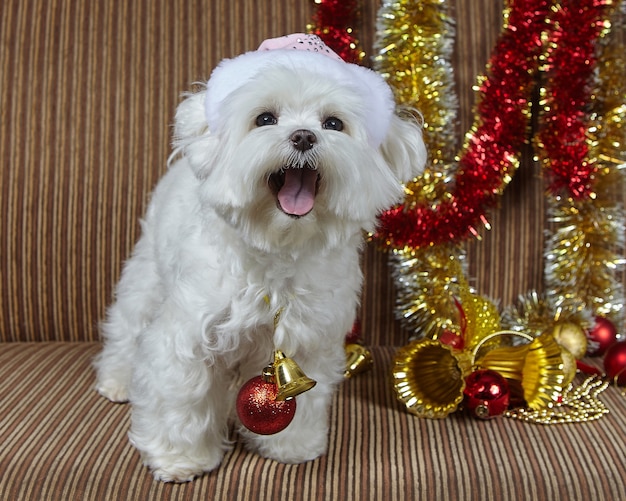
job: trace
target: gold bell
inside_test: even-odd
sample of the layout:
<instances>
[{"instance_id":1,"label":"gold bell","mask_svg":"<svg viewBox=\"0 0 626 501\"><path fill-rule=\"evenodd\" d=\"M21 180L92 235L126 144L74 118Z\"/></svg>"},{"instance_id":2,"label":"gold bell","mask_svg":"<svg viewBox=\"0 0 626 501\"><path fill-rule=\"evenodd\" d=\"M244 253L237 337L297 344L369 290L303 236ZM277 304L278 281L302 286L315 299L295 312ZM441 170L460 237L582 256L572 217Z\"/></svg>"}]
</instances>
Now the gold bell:
<instances>
[{"instance_id":1,"label":"gold bell","mask_svg":"<svg viewBox=\"0 0 626 501\"><path fill-rule=\"evenodd\" d=\"M409 412L423 418L444 418L450 413L455 411L463 399L463 390L465 386L465 378L471 371L471 360L466 353L453 351L449 346L443 344L438 341L425 339L414 341L398 351L395 357L392 371L394 386L398 399L405 404Z\"/></svg>"},{"instance_id":2,"label":"gold bell","mask_svg":"<svg viewBox=\"0 0 626 501\"><path fill-rule=\"evenodd\" d=\"M296 363L291 358L287 358L282 351L276 349L274 359L274 380L277 387L277 391L276 400L283 401L294 397L313 388L317 382L307 377Z\"/></svg>"},{"instance_id":3,"label":"gold bell","mask_svg":"<svg viewBox=\"0 0 626 501\"><path fill-rule=\"evenodd\" d=\"M365 347L359 344L353 343L345 345L346 361L346 367L344 373L344 377L349 378L355 375L366 371L372 368L373 364L373 360L370 351Z\"/></svg>"},{"instance_id":4,"label":"gold bell","mask_svg":"<svg viewBox=\"0 0 626 501\"><path fill-rule=\"evenodd\" d=\"M562 395L565 377L561 347L550 333L545 333L533 339L530 343L521 346L496 348L491 350L475 362L476 369L490 369L498 372L507 379L521 384L524 399L530 409L552 407Z\"/></svg>"}]
</instances>

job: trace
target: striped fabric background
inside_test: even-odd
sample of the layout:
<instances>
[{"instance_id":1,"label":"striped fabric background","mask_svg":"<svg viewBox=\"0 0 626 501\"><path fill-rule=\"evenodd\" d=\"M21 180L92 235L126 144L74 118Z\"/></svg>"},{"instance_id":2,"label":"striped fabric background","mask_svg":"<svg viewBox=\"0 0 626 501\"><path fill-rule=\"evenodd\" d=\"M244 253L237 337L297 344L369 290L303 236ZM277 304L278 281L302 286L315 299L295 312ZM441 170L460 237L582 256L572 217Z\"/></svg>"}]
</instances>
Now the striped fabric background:
<instances>
[{"instance_id":1,"label":"striped fabric background","mask_svg":"<svg viewBox=\"0 0 626 501\"><path fill-rule=\"evenodd\" d=\"M0 183L0 337L4 341L97 340L97 324L103 315L123 263L138 235L138 224L150 191L163 171L169 151L170 127L179 95L195 81L206 80L217 61L255 48L264 38L306 29L315 9L314 0L290 0L263 2L252 0L161 0L115 1L30 0L26 2L6 1L0 5L0 60L1 158ZM468 247L470 273L478 290L507 304L529 288L541 288L544 211L542 183L527 157L524 165L502 199L502 209L492 215L493 228L480 243L471 241ZM470 2L452 1L457 21L457 38L454 62L461 108L459 138L472 122L473 91L476 75L482 73L501 25L501 0L479 0ZM404 344L408 336L393 319L394 294L384 254L369 246L363 259L366 276L362 313L365 337L373 344ZM378 0L364 0L357 30L364 50L370 51L374 37Z\"/></svg>"},{"instance_id":2,"label":"striped fabric background","mask_svg":"<svg viewBox=\"0 0 626 501\"><path fill-rule=\"evenodd\" d=\"M418 419L402 410L389 387L386 371L395 350L389 346L375 348L375 369L345 382L333 401L328 455L302 465L287 465L265 460L236 445L216 471L189 484L177 485L154 482L126 438L129 422L129 407L110 403L95 393L89 363L98 346L94 343L12 343L0 350L0 367L6 376L0 379L0 401L13 411L0 414L0 500L217 500L402 501L417 500L484 501L523 500L578 500L613 501L626 498L626 485L623 474L626 422L626 398L611 387L601 397L612 413L595 423L549 427L522 423L508 419L481 421L457 414L442 420Z\"/></svg>"}]
</instances>

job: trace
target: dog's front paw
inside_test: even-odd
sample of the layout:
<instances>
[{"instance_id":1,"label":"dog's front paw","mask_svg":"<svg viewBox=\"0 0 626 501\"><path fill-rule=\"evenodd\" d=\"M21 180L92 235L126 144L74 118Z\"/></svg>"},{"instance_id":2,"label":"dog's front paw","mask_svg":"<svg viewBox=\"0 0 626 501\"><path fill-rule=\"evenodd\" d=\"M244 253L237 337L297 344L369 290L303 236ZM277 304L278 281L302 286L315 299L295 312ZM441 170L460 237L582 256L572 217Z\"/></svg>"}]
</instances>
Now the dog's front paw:
<instances>
[{"instance_id":1,"label":"dog's front paw","mask_svg":"<svg viewBox=\"0 0 626 501\"><path fill-rule=\"evenodd\" d=\"M95 387L99 394L113 402L118 403L126 403L129 399L127 385L118 381L112 379L108 379L103 381L99 381Z\"/></svg>"},{"instance_id":2,"label":"dog's front paw","mask_svg":"<svg viewBox=\"0 0 626 501\"><path fill-rule=\"evenodd\" d=\"M188 482L199 476L216 468L221 462L222 458L221 454L215 456L196 458L173 456L152 457L144 459L144 462L151 470L155 479L159 481L181 483Z\"/></svg>"},{"instance_id":3,"label":"dog's front paw","mask_svg":"<svg viewBox=\"0 0 626 501\"><path fill-rule=\"evenodd\" d=\"M302 463L313 460L325 454L327 450L328 436L328 428L319 426L314 429L289 428L275 435L256 435L246 430L239 431L245 438L248 448L255 450L262 456L282 463L295 464Z\"/></svg>"},{"instance_id":4,"label":"dog's front paw","mask_svg":"<svg viewBox=\"0 0 626 501\"><path fill-rule=\"evenodd\" d=\"M279 443L280 442L267 443L257 446L259 454L265 457L282 463L293 464L298 464L314 460L327 453L327 440L324 436L323 438L301 442Z\"/></svg>"},{"instance_id":5,"label":"dog's front paw","mask_svg":"<svg viewBox=\"0 0 626 501\"><path fill-rule=\"evenodd\" d=\"M156 468L151 470L154 477L157 481L179 483L189 482L193 480L204 473L204 470L200 468L165 467L164 467L162 468Z\"/></svg>"}]
</instances>

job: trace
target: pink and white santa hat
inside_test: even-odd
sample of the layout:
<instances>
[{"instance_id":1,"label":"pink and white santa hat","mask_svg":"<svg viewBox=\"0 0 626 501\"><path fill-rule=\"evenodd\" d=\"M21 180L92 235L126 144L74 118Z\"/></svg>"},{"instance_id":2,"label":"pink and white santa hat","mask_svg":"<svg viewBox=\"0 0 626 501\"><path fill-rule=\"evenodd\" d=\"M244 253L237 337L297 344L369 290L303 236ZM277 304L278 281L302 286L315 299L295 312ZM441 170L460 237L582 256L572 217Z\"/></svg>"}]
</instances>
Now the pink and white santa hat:
<instances>
[{"instance_id":1,"label":"pink and white santa hat","mask_svg":"<svg viewBox=\"0 0 626 501\"><path fill-rule=\"evenodd\" d=\"M377 147L382 143L387 133L395 108L395 104L392 91L382 77L373 71L358 65L345 62L316 35L298 33L277 38L265 40L256 51L248 52L234 58L223 60L213 71L208 83L205 103L206 117L210 130L218 130L220 126L220 106L227 96L254 78L257 74L274 66L283 66L315 72L354 88L363 98L373 119L366 123L368 137L372 146Z\"/></svg>"}]
</instances>

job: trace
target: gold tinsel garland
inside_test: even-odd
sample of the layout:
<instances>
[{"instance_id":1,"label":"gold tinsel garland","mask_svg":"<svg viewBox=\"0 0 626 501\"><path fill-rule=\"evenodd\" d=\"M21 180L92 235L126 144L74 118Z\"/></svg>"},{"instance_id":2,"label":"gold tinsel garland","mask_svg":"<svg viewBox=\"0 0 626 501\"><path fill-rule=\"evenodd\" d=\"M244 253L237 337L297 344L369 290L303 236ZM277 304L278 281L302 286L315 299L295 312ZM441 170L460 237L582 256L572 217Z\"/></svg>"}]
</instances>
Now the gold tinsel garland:
<instances>
[{"instance_id":1,"label":"gold tinsel garland","mask_svg":"<svg viewBox=\"0 0 626 501\"><path fill-rule=\"evenodd\" d=\"M409 197L424 198L431 201L438 201L446 193L435 188L444 181L450 181L451 170L456 167L455 156L459 147L454 125L457 119L458 103L453 89L454 79L451 58L454 39L454 26L447 3L438 1L404 2L384 1L379 11L378 35L374 48L377 55L373 58L375 68L387 81L394 91L396 101L407 107L418 109L424 119L425 140L429 154L429 165L426 173L406 186Z\"/></svg>"},{"instance_id":2,"label":"gold tinsel garland","mask_svg":"<svg viewBox=\"0 0 626 501\"><path fill-rule=\"evenodd\" d=\"M597 43L596 71L586 135L588 150L587 161L595 166L594 193L582 199L560 195L550 198L549 212L554 229L546 242L545 265L546 296L555 298L554 308L558 315L562 311L573 314L587 310L594 314L611 318L618 325L623 322L623 288L614 271L624 264L622 256L624 245L624 215L620 202L623 170L626 166L626 128L624 121L626 114L626 71L623 46L619 41L621 14L618 10L613 16L614 29ZM549 170L551 159L546 155L542 143L538 140L537 147L542 165ZM544 97L544 103L549 105L549 100Z\"/></svg>"},{"instance_id":3,"label":"gold tinsel garland","mask_svg":"<svg viewBox=\"0 0 626 501\"><path fill-rule=\"evenodd\" d=\"M405 107L417 109L423 118L424 138L429 154L428 164L423 174L406 185L406 201L411 205L426 203L435 206L448 197L457 167L458 136L453 125L457 122L458 102L454 88L454 77L451 61L455 33L448 3L437 0L427 1L384 1L379 11L375 46L374 67L391 85L398 103ZM425 249L409 247L392 249L392 269L397 291L396 315L409 330L425 337L434 338L446 330L460 334L460 325L454 300L467 285L463 279L461 284L458 278L464 276L464 249L457 241ZM415 31L407 31L410 25Z\"/></svg>"}]
</instances>

